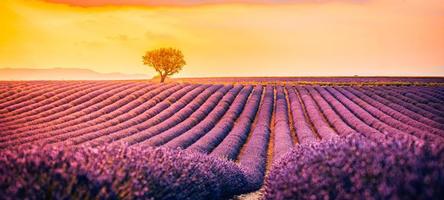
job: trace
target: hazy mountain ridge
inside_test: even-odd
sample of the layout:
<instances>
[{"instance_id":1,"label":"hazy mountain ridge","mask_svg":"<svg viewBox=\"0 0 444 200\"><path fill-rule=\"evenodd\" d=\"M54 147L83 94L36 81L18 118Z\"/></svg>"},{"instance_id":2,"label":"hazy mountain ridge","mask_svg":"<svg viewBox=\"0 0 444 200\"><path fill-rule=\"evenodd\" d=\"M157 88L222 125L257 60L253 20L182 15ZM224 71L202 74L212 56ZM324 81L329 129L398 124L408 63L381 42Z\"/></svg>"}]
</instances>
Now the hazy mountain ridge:
<instances>
[{"instance_id":1,"label":"hazy mountain ridge","mask_svg":"<svg viewBox=\"0 0 444 200\"><path fill-rule=\"evenodd\" d=\"M0 80L117 80L140 79L151 79L151 75L139 74L134 74L112 73L102 73L87 69L69 68L61 68L41 69L19 68L15 69L11 68L0 68Z\"/></svg>"}]
</instances>

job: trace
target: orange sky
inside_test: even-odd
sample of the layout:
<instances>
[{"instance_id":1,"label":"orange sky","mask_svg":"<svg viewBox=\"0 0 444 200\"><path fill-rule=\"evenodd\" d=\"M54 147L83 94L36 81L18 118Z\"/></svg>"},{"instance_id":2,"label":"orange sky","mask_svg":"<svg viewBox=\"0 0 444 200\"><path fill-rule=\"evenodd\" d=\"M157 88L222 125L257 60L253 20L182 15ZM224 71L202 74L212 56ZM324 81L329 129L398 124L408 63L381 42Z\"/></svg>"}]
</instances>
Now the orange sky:
<instances>
[{"instance_id":1,"label":"orange sky","mask_svg":"<svg viewBox=\"0 0 444 200\"><path fill-rule=\"evenodd\" d=\"M219 0L215 3L207 4L208 0L197 5L188 1L154 1L132 0L124 4L116 0L81 1L65 0L2 0L0 4L0 67L19 68L85 68L100 72L141 73L154 74L154 70L142 66L141 57L146 49L171 46L179 48L184 52L188 65L175 77L206 76L289 76L370 75L444 76L444 3L440 0L370 0L366 1L336 0L310 1L311 0L281 1L287 3L269 3L273 1L238 0Z\"/></svg>"}]
</instances>

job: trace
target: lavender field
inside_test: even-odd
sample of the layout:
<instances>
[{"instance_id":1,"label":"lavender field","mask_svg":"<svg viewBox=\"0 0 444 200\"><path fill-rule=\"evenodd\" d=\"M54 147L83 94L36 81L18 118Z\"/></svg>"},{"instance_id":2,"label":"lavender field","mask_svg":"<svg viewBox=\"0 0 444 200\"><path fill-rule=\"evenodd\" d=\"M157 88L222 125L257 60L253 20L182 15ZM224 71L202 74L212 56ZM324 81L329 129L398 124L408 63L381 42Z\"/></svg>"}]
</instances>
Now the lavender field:
<instances>
[{"instance_id":1,"label":"lavender field","mask_svg":"<svg viewBox=\"0 0 444 200\"><path fill-rule=\"evenodd\" d=\"M0 195L1 199L195 199L250 198L245 194L256 192L264 199L444 199L444 93L443 79L424 80L420 78L406 81L423 84L390 84L361 86L350 79L336 82L350 82L346 85L298 84L285 84L285 80L272 80L283 84L242 84L194 83L157 83L145 81L34 81L0 82Z\"/></svg>"}]
</instances>

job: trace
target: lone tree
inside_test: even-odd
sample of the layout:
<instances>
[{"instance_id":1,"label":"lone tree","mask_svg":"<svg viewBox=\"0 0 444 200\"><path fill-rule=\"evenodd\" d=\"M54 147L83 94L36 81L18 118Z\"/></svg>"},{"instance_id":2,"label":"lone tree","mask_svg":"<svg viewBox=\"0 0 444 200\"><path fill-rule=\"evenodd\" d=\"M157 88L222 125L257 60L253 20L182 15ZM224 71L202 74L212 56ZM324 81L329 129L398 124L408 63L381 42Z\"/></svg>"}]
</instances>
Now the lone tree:
<instances>
[{"instance_id":1,"label":"lone tree","mask_svg":"<svg viewBox=\"0 0 444 200\"><path fill-rule=\"evenodd\" d=\"M184 59L184 55L180 50L172 48L159 48L161 49L156 49L149 51L147 51L143 57L143 61L144 65L147 65L154 68L159 74L162 82L164 82L166 77L174 74L179 72L186 63Z\"/></svg>"}]
</instances>

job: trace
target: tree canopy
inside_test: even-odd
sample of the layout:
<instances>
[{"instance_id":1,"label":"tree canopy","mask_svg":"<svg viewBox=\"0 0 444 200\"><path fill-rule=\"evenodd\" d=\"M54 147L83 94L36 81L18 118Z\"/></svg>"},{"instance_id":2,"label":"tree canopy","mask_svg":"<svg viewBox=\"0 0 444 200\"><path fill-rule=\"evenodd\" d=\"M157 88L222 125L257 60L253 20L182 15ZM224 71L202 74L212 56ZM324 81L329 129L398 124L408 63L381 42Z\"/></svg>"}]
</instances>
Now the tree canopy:
<instances>
[{"instance_id":1,"label":"tree canopy","mask_svg":"<svg viewBox=\"0 0 444 200\"><path fill-rule=\"evenodd\" d=\"M144 65L147 65L154 68L159 74L162 82L164 82L166 77L178 73L186 63L183 53L179 50L174 48L161 48L147 51L143 57L143 61Z\"/></svg>"}]
</instances>

